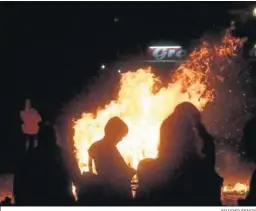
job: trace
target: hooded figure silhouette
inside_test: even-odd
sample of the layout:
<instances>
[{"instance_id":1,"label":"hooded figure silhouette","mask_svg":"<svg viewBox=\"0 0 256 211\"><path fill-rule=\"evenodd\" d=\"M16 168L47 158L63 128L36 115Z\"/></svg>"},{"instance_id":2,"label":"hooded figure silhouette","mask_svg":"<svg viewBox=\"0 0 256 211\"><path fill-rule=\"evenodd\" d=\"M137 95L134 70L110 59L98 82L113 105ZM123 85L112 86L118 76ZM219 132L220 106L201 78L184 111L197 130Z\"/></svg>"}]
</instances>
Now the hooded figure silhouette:
<instances>
[{"instance_id":1,"label":"hooded figure silhouette","mask_svg":"<svg viewBox=\"0 0 256 211\"><path fill-rule=\"evenodd\" d=\"M122 203L126 203L122 200L128 200L132 198L131 187L131 181L132 177L135 173L135 170L129 167L126 163L118 150L116 146L122 139L122 138L126 136L128 132L128 128L126 124L118 117L112 117L107 123L105 127L105 136L101 140L96 142L92 144L88 151L91 162L94 161L97 173L100 178L107 183L107 187L109 190L108 198L110 203L115 204Z\"/></svg>"}]
</instances>

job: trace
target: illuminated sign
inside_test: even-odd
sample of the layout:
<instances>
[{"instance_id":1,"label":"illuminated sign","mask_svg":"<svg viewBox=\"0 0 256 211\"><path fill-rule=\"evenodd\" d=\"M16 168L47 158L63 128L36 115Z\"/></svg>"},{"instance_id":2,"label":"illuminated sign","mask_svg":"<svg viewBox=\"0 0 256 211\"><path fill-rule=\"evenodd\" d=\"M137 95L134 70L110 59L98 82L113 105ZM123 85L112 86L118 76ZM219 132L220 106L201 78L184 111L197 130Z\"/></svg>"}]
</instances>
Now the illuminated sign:
<instances>
[{"instance_id":1,"label":"illuminated sign","mask_svg":"<svg viewBox=\"0 0 256 211\"><path fill-rule=\"evenodd\" d=\"M176 62L184 58L187 54L187 52L180 46L153 46L148 48L148 62Z\"/></svg>"}]
</instances>

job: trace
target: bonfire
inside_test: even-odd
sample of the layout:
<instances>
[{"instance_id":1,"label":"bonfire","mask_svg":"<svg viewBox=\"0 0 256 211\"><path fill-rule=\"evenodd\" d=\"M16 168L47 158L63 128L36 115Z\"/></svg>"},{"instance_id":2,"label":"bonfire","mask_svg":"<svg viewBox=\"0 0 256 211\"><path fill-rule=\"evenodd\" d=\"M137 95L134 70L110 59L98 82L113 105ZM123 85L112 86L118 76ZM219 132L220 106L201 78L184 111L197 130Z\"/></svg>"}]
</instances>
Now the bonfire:
<instances>
[{"instance_id":1,"label":"bonfire","mask_svg":"<svg viewBox=\"0 0 256 211\"><path fill-rule=\"evenodd\" d=\"M94 142L101 139L104 134L104 126L111 117L117 116L124 120L129 128L129 133L117 147L128 165L136 169L139 162L145 158L156 158L158 153L159 131L160 126L164 119L173 112L174 108L179 104L186 101L192 103L202 112L205 106L214 100L214 89L208 85L215 80L222 82L224 81L222 74L223 68L219 67L218 71L212 69L214 62L219 61L226 64L225 60L229 57L235 57L237 52L243 45L245 39L236 38L231 36L230 30L227 31L219 45L213 45L205 41L191 53L186 61L177 68L172 76L168 85L159 86L161 79L152 73L151 69L139 69L136 71L129 71L121 74L120 87L117 99L112 101L94 114L92 113L83 113L80 119L74 121L74 127L75 133L73 137L76 157L81 173L89 170L88 163L88 155L87 150Z\"/></svg>"}]
</instances>

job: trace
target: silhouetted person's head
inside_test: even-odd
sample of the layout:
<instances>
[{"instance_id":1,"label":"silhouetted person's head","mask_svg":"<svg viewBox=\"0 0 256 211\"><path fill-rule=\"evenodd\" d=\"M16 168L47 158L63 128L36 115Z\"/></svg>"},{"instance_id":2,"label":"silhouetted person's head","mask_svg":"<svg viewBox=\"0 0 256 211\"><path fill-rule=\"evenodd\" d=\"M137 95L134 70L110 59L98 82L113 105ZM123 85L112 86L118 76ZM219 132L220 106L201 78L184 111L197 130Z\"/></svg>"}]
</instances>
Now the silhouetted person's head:
<instances>
[{"instance_id":1,"label":"silhouetted person's head","mask_svg":"<svg viewBox=\"0 0 256 211\"><path fill-rule=\"evenodd\" d=\"M193 123L197 123L201 121L201 115L199 110L192 104L188 102L184 102L176 106L175 110L174 108L174 113L180 116L182 116L190 118L195 122Z\"/></svg>"},{"instance_id":2,"label":"silhouetted person's head","mask_svg":"<svg viewBox=\"0 0 256 211\"><path fill-rule=\"evenodd\" d=\"M105 127L105 138L110 142L115 145L123 138L128 134L128 127L123 120L122 120L118 117L112 117L107 123Z\"/></svg>"},{"instance_id":3,"label":"silhouetted person's head","mask_svg":"<svg viewBox=\"0 0 256 211\"><path fill-rule=\"evenodd\" d=\"M174 111L174 115L178 116L178 117L183 119L183 120L191 123L189 123L192 127L194 131L194 129L198 132L195 132L195 130L192 135L192 131L189 129L191 136L193 135L194 137L193 142L188 142L187 145L191 145L187 147L191 149L196 149L198 155L201 156L202 156L202 151L204 143L204 141L208 141L207 140L203 138L211 138L204 127L204 126L201 122L201 114L200 112L192 103L188 102L184 102L178 105L177 105ZM204 137L201 137L202 133L203 131L204 133ZM184 131L186 134L185 130Z\"/></svg>"},{"instance_id":4,"label":"silhouetted person's head","mask_svg":"<svg viewBox=\"0 0 256 211\"><path fill-rule=\"evenodd\" d=\"M180 109L178 107L177 111L175 108L175 111L164 120L160 128L160 136L159 149L158 147L159 152L158 154L159 158L170 159L174 162L176 162L175 158L179 158L191 152L192 152L195 144L194 139L195 141L195 135L193 125L190 118L189 119L187 115L184 115L184 112L180 112L184 108Z\"/></svg>"},{"instance_id":5,"label":"silhouetted person's head","mask_svg":"<svg viewBox=\"0 0 256 211\"><path fill-rule=\"evenodd\" d=\"M42 125L39 131L38 136L39 147L49 147L56 146L57 142L56 138L56 134L53 126L49 123L46 123Z\"/></svg>"}]
</instances>

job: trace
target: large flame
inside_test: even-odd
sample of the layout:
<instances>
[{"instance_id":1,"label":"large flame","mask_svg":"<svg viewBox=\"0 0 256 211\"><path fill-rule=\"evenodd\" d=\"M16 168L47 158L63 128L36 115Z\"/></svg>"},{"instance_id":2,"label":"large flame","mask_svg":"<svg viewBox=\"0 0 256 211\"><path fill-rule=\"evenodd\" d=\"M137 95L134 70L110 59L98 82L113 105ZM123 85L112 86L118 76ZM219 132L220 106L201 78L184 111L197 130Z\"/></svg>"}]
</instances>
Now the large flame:
<instances>
[{"instance_id":1,"label":"large flame","mask_svg":"<svg viewBox=\"0 0 256 211\"><path fill-rule=\"evenodd\" d=\"M177 105L185 101L192 102L198 109L203 110L206 105L214 99L214 89L209 87L210 77L220 80L221 76L211 71L212 65L215 59L222 59L228 56L233 56L242 45L244 40L232 37L228 31L219 45L212 45L204 41L201 46L193 51L189 56L186 62L180 65L170 80L168 86L161 85L161 87L155 87L161 81L152 73L150 68L146 69L139 69L135 72L130 71L122 74L121 76L119 93L116 101L112 101L102 109L99 109L95 115L91 113L83 113L81 118L74 123L75 134L74 135L74 144L76 151L76 156L81 172L88 171L88 155L87 151L91 144L103 137L104 133L104 126L111 117L118 116L122 118L127 124L129 128L129 133L118 146L121 154L129 165L136 168L140 160L147 158L155 158L157 154L159 131L160 126L164 119L171 113Z\"/></svg>"}]
</instances>

